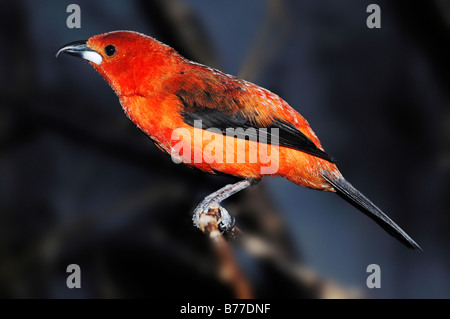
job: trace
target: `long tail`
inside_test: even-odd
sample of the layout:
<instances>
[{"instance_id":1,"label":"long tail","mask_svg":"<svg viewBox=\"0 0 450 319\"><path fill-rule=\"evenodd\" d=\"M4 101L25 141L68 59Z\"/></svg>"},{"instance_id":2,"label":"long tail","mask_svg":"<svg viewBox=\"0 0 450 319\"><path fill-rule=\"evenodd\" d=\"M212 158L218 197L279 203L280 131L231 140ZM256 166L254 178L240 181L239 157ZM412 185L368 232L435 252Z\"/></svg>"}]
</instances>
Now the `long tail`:
<instances>
[{"instance_id":1,"label":"long tail","mask_svg":"<svg viewBox=\"0 0 450 319\"><path fill-rule=\"evenodd\" d=\"M373 220L391 235L410 248L418 250L422 250L420 246L404 231L374 204L342 177L331 176L324 171L323 176L335 189L340 196L357 208Z\"/></svg>"}]
</instances>

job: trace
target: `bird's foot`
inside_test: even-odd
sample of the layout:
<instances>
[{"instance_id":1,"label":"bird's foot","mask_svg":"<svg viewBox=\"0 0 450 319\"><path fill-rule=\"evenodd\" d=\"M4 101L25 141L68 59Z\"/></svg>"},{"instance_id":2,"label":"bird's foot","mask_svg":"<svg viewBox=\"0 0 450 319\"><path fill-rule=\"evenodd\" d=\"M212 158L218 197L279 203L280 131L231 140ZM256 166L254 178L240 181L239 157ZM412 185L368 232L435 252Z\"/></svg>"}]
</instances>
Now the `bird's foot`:
<instances>
[{"instance_id":1,"label":"bird's foot","mask_svg":"<svg viewBox=\"0 0 450 319\"><path fill-rule=\"evenodd\" d=\"M233 184L229 184L208 196L198 205L194 211L193 220L194 225L198 228L199 226L199 220L202 214L208 214L214 212L221 215L218 218L218 222L219 228L222 232L226 232L232 230L235 225L235 221L233 217L229 214L227 210L220 205L221 202L226 199L230 196L246 188L251 185L252 181L250 180L243 180Z\"/></svg>"},{"instance_id":2,"label":"bird's foot","mask_svg":"<svg viewBox=\"0 0 450 319\"><path fill-rule=\"evenodd\" d=\"M194 211L193 222L196 227L199 227L199 221L202 214L215 214L217 218L218 222L219 230L222 232L227 232L231 230L235 225L235 219L230 215L226 209L216 202L206 201L206 197L205 200L200 203Z\"/></svg>"}]
</instances>

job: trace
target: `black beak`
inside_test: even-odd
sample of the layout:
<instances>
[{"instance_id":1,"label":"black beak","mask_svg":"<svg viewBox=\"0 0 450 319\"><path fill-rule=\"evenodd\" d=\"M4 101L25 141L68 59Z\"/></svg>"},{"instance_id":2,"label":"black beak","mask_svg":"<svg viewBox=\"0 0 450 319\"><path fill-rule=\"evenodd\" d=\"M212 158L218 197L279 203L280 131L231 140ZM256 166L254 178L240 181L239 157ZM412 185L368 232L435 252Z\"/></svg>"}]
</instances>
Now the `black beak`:
<instances>
[{"instance_id":1,"label":"black beak","mask_svg":"<svg viewBox=\"0 0 450 319\"><path fill-rule=\"evenodd\" d=\"M81 41L76 41L65 45L58 50L55 57L58 57L60 53L65 53L73 56L82 58L86 60L94 63L100 65L103 59L101 55L87 46L87 40L83 40Z\"/></svg>"}]
</instances>

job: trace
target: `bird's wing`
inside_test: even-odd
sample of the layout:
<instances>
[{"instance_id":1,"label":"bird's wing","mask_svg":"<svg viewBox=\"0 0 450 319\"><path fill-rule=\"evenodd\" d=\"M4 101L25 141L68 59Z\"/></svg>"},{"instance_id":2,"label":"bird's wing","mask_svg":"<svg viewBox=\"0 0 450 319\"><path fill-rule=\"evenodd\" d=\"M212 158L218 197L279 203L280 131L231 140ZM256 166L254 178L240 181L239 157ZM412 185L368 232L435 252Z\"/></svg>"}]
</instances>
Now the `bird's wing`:
<instances>
[{"instance_id":1,"label":"bird's wing","mask_svg":"<svg viewBox=\"0 0 450 319\"><path fill-rule=\"evenodd\" d=\"M264 91L256 86L226 75L206 76L202 74L200 81L187 81L175 93L180 102L180 113L185 123L191 126L195 126L197 120L204 130L214 128L220 130L222 134L272 144L278 141L278 145L298 150L326 160L330 162L334 162L333 158L316 146L312 140L291 123L282 119L270 105L268 100L261 101L261 96L254 98L254 94L271 94L269 91ZM198 77L198 73L192 73L190 77ZM195 87L189 83L196 83ZM253 90L261 90L256 92Z\"/></svg>"}]
</instances>

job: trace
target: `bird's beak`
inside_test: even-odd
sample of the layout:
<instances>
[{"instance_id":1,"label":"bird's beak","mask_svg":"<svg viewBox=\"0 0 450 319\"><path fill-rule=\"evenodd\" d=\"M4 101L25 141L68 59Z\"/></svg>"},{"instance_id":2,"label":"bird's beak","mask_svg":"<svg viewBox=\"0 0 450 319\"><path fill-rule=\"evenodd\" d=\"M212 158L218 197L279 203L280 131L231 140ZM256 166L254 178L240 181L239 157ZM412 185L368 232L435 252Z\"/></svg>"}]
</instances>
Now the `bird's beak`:
<instances>
[{"instance_id":1,"label":"bird's beak","mask_svg":"<svg viewBox=\"0 0 450 319\"><path fill-rule=\"evenodd\" d=\"M65 45L58 50L56 54L56 58L61 53L65 53L74 56L82 58L86 60L94 63L100 65L103 59L101 55L87 46L87 41L83 40L84 41L76 41Z\"/></svg>"}]
</instances>

